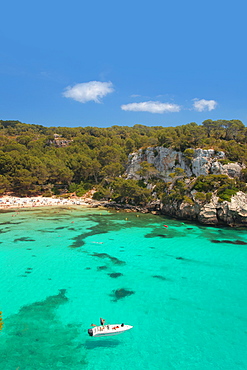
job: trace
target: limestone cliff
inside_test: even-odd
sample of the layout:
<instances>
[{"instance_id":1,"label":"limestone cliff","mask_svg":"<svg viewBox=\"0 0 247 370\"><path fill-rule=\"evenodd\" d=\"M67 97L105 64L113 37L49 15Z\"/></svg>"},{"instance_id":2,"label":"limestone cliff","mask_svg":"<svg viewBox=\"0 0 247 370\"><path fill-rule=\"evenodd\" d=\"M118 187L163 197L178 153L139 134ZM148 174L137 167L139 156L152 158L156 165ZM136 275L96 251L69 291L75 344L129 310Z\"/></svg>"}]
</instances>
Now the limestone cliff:
<instances>
[{"instance_id":1,"label":"limestone cliff","mask_svg":"<svg viewBox=\"0 0 247 370\"><path fill-rule=\"evenodd\" d=\"M225 174L231 177L239 177L241 169L243 168L240 164L236 163L223 164L219 161L225 159L225 153L221 151L218 152L212 149L205 150L200 148L198 149L192 150L193 154L189 156L185 151L184 153L167 148L161 147L150 147L144 150L141 148L138 152L130 154L126 172L127 178L138 179L142 178L137 174L141 167L141 162L146 161L154 166L158 172L158 176L165 181L170 181L169 175L173 172L176 167L182 168L186 172L187 177L211 174Z\"/></svg>"},{"instance_id":2,"label":"limestone cliff","mask_svg":"<svg viewBox=\"0 0 247 370\"><path fill-rule=\"evenodd\" d=\"M223 202L219 202L217 197L214 195L209 203L204 204L197 201L195 201L193 205L183 202L174 201L171 203L167 203L161 204L161 213L181 219L185 219L190 220L197 221L203 224L212 225L244 226L247 226L247 195L241 191L232 197L230 202L225 201Z\"/></svg>"},{"instance_id":3,"label":"limestone cliff","mask_svg":"<svg viewBox=\"0 0 247 370\"><path fill-rule=\"evenodd\" d=\"M230 178L240 179L241 170L246 167L238 163L227 163L224 152L217 152L212 149L205 150L203 149L188 150L183 153L168 148L160 147L150 147L144 150L140 150L136 153L130 154L126 174L128 179L141 179L148 180L140 176L141 164L144 160L154 166L157 171L156 177L165 182L171 182L171 178L170 174L174 172L176 168L182 168L186 176L185 182L191 183L191 179L196 178L201 175L226 175ZM214 191L209 201L199 200L196 196L197 191L191 190L189 196L182 199L170 198L160 204L160 211L164 214L182 219L187 219L197 221L203 224L238 226L247 226L247 195L241 191L232 196L230 201L223 201L217 195L217 191Z\"/></svg>"}]
</instances>

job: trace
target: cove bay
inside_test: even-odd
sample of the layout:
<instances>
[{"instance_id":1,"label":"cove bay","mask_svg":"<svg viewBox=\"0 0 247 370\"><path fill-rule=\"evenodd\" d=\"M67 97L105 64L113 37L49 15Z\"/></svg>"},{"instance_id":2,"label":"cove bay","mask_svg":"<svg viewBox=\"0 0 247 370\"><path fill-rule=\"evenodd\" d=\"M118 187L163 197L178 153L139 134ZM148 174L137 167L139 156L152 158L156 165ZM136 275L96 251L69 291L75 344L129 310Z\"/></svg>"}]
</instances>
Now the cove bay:
<instances>
[{"instance_id":1,"label":"cove bay","mask_svg":"<svg viewBox=\"0 0 247 370\"><path fill-rule=\"evenodd\" d=\"M119 369L165 369L194 370L223 369L247 369L246 345L247 341L246 314L247 298L246 294L247 272L247 241L246 230L238 229L209 227L167 218L158 215L129 213L78 207L45 208L25 209L0 213L0 253L1 267L0 271L1 291L0 308L3 324L0 334L0 368L5 370L62 369L78 370ZM93 322L98 325L100 316L108 323L125 323L133 326L132 330L116 337L90 338L86 332Z\"/></svg>"}]
</instances>

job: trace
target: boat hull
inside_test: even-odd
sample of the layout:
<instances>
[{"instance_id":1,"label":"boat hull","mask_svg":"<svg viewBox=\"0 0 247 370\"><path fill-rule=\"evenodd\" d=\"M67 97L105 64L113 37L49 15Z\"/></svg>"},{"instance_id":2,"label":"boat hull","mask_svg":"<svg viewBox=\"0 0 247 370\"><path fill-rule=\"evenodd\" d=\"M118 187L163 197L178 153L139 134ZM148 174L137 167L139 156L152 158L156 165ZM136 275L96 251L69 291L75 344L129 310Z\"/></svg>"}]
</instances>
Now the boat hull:
<instances>
[{"instance_id":1,"label":"boat hull","mask_svg":"<svg viewBox=\"0 0 247 370\"><path fill-rule=\"evenodd\" d=\"M88 329L88 334L91 336L95 337L99 337L114 336L122 333L133 328L133 326L127 325L121 325L118 324L114 325L109 325L101 326L97 326L92 329Z\"/></svg>"}]
</instances>

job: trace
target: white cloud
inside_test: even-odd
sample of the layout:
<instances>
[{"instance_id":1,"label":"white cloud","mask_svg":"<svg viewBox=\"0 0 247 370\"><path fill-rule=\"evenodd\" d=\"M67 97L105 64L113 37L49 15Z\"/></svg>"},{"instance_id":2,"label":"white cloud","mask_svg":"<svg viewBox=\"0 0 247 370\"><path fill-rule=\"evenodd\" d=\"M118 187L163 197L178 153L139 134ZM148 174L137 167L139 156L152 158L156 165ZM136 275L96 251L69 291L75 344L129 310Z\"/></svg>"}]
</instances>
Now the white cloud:
<instances>
[{"instance_id":1,"label":"white cloud","mask_svg":"<svg viewBox=\"0 0 247 370\"><path fill-rule=\"evenodd\" d=\"M110 82L90 81L91 82L84 83L80 83L73 86L74 87L68 86L66 89L63 93L63 96L67 98L71 98L79 102L84 103L85 103L89 101L93 101L97 103L100 103L100 98L101 98L114 91L113 86L114 85Z\"/></svg>"},{"instance_id":2,"label":"white cloud","mask_svg":"<svg viewBox=\"0 0 247 370\"><path fill-rule=\"evenodd\" d=\"M181 108L178 105L169 103L162 103L158 101L145 101L147 102L133 103L127 104L121 106L121 109L127 111L136 111L141 112L139 111L145 112L156 113L175 112L179 112Z\"/></svg>"},{"instance_id":3,"label":"white cloud","mask_svg":"<svg viewBox=\"0 0 247 370\"><path fill-rule=\"evenodd\" d=\"M193 106L195 110L199 112L206 111L210 111L215 109L217 105L217 102L214 100L207 100L203 99L199 100L198 99L194 99L194 102Z\"/></svg>"}]
</instances>

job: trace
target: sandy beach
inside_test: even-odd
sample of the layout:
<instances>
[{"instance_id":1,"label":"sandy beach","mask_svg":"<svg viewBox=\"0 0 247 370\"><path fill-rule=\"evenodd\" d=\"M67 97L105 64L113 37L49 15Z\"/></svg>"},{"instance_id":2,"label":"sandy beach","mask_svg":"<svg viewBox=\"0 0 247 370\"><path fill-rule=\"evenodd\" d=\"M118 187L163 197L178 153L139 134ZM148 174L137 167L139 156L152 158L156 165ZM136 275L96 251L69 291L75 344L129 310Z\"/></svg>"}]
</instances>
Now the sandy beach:
<instances>
[{"instance_id":1,"label":"sandy beach","mask_svg":"<svg viewBox=\"0 0 247 370\"><path fill-rule=\"evenodd\" d=\"M98 203L98 202L91 199L92 198L79 197L67 199L54 197L43 197L39 196L35 197L22 197L8 196L4 196L0 198L0 209L18 208L23 208L51 206L91 206Z\"/></svg>"}]
</instances>

